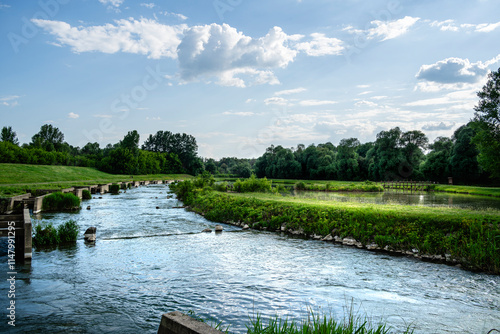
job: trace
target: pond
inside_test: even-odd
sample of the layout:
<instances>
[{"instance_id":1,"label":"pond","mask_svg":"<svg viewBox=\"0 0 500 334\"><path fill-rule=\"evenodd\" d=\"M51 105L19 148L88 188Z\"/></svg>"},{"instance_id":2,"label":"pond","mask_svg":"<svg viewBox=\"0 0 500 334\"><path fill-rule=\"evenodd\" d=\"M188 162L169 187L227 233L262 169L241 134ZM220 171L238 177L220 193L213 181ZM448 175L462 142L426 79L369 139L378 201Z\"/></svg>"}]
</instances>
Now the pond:
<instances>
[{"instance_id":1,"label":"pond","mask_svg":"<svg viewBox=\"0 0 500 334\"><path fill-rule=\"evenodd\" d=\"M485 333L500 326L500 277L466 271L450 266L423 262L412 258L391 256L325 242L295 238L276 233L252 231L225 225L222 233L200 233L205 228L214 228L216 224L200 216L177 207L182 204L174 198L167 198L168 186L154 185L130 190L117 196L107 194L84 202L80 213L41 214L38 218L57 225L70 219L77 220L82 232L89 226L97 226L97 242L93 246L84 244L82 234L76 246L33 252L32 265L17 265L16 296L16 327L9 329L9 333L156 333L162 314L173 311L190 312L222 322L234 333L244 333L248 319L258 313L264 317L281 316L297 319L310 309L343 318L346 308L352 307L357 314L386 322L395 328L402 328L411 323L415 324L417 333ZM6 328L7 284L4 279L0 289L4 312L1 328ZM4 278L7 274L7 260L4 247L0 258L4 266Z\"/></svg>"},{"instance_id":2,"label":"pond","mask_svg":"<svg viewBox=\"0 0 500 334\"><path fill-rule=\"evenodd\" d=\"M354 202L376 204L390 204L417 205L435 207L444 207L463 208L477 210L500 210L500 198L481 196L459 194L435 192L417 192L387 191L378 193L346 192L301 191L295 190L288 193L284 193L285 196L294 196L298 198L303 198L344 202Z\"/></svg>"}]
</instances>

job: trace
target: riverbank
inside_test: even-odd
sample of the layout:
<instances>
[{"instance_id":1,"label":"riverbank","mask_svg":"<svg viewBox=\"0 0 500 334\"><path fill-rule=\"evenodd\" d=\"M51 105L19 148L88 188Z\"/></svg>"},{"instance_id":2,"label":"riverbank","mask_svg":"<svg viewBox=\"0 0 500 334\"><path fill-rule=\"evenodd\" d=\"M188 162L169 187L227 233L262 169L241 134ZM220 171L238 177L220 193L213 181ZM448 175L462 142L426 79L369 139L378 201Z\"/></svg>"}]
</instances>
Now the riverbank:
<instances>
[{"instance_id":1,"label":"riverbank","mask_svg":"<svg viewBox=\"0 0 500 334\"><path fill-rule=\"evenodd\" d=\"M209 220L242 226L247 225L255 229L285 232L306 237L325 240L375 251L383 251L411 256L430 261L444 262L462 267L469 270L500 274L500 212L494 210L488 211L397 205L373 205L369 204L332 202L285 197L278 195L258 193L226 193L197 189L181 196L184 201L194 211L203 215Z\"/></svg>"},{"instance_id":2,"label":"riverbank","mask_svg":"<svg viewBox=\"0 0 500 334\"><path fill-rule=\"evenodd\" d=\"M84 167L41 165L9 164L0 164L0 197L10 197L27 193L33 192L39 189L47 189L60 190L72 187L80 187L98 184L137 181L166 180L176 180L193 178L191 175L183 174L162 174L140 175L115 175L102 172L92 168Z\"/></svg>"}]
</instances>

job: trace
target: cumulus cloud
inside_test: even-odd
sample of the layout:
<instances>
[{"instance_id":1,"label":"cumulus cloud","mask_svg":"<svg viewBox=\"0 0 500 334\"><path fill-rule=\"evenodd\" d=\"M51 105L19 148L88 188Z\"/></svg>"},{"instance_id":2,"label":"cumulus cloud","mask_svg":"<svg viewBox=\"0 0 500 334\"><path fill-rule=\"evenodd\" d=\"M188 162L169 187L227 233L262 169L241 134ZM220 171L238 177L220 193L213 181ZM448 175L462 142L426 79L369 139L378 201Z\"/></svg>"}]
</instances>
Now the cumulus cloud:
<instances>
[{"instance_id":1,"label":"cumulus cloud","mask_svg":"<svg viewBox=\"0 0 500 334\"><path fill-rule=\"evenodd\" d=\"M142 3L139 5L150 9L151 9L155 7L156 5L153 3Z\"/></svg>"},{"instance_id":2,"label":"cumulus cloud","mask_svg":"<svg viewBox=\"0 0 500 334\"><path fill-rule=\"evenodd\" d=\"M264 37L251 37L226 24L217 24L190 26L185 24L173 25L161 24L155 20L142 18L138 20L129 18L102 25L88 26L72 26L65 22L40 19L32 19L33 23L55 37L57 41L54 45L71 47L74 52L92 52L115 53L119 52L141 54L153 59L167 58L178 59L179 70L178 77L182 82L205 80L227 86L245 87L249 84L280 84L274 73L275 69L287 67L301 51L310 56L337 55L343 51L342 42L335 38L331 38L319 33L313 33L307 38L302 35L288 35L279 27L272 27ZM147 7L152 7L151 3L142 3ZM186 19L185 15L179 18ZM122 4L118 1L114 4Z\"/></svg>"},{"instance_id":3,"label":"cumulus cloud","mask_svg":"<svg viewBox=\"0 0 500 334\"><path fill-rule=\"evenodd\" d=\"M428 123L428 124L423 126L422 129L428 131L438 131L449 130L453 128L456 124L455 122L448 123L442 122L438 123Z\"/></svg>"},{"instance_id":4,"label":"cumulus cloud","mask_svg":"<svg viewBox=\"0 0 500 334\"><path fill-rule=\"evenodd\" d=\"M468 59L464 59L452 57L453 58L448 58L429 65L422 65L416 75L417 79L435 82L444 84L461 83L473 83L482 79L488 72L487 66L481 62L471 63Z\"/></svg>"},{"instance_id":5,"label":"cumulus cloud","mask_svg":"<svg viewBox=\"0 0 500 334\"><path fill-rule=\"evenodd\" d=\"M69 119L70 118L75 119L79 118L79 115L75 113L71 112L68 114Z\"/></svg>"},{"instance_id":6,"label":"cumulus cloud","mask_svg":"<svg viewBox=\"0 0 500 334\"><path fill-rule=\"evenodd\" d=\"M123 19L115 21L115 24L108 24L100 26L95 26L83 27L85 26L73 27L66 22L37 19L33 19L32 22L43 29L56 37L60 45L67 45L71 47L73 51L78 53L96 51L106 53L110 53L123 52L147 55L149 58L158 59L162 57L177 58L177 48L181 42L182 31L185 29L185 25L170 26L161 24L156 21L142 18L141 20Z\"/></svg>"},{"instance_id":7,"label":"cumulus cloud","mask_svg":"<svg viewBox=\"0 0 500 334\"><path fill-rule=\"evenodd\" d=\"M364 35L366 39L373 39L378 38L383 41L396 38L408 32L408 30L421 18L415 17L405 16L404 18L396 20L389 21L385 21L375 20L370 22L374 27L370 28L366 30L362 30L356 29L351 26L345 27L343 30L351 33Z\"/></svg>"},{"instance_id":8,"label":"cumulus cloud","mask_svg":"<svg viewBox=\"0 0 500 334\"><path fill-rule=\"evenodd\" d=\"M298 50L304 51L307 55L312 56L339 55L340 55L344 49L343 42L339 39L326 37L324 34L318 33L311 34L312 40L308 42L297 43L295 47Z\"/></svg>"},{"instance_id":9,"label":"cumulus cloud","mask_svg":"<svg viewBox=\"0 0 500 334\"><path fill-rule=\"evenodd\" d=\"M262 38L252 38L243 34L227 24L213 24L201 26L194 26L184 30L184 37L178 48L180 75L183 80L188 81L195 80L200 77L219 77L219 84L244 87L246 82L239 75L245 75L254 78L255 83L264 83L275 84L280 83L269 69L286 67L295 57L297 52L286 45L290 37L278 27L274 27Z\"/></svg>"}]
</instances>

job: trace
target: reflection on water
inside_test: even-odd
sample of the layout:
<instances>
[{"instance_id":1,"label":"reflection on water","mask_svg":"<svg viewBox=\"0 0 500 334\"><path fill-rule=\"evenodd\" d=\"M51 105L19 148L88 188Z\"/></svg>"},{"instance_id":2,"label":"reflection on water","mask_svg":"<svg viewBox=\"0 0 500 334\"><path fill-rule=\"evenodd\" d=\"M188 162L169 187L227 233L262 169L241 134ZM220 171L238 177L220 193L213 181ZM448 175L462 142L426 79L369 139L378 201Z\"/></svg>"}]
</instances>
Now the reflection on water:
<instances>
[{"instance_id":1,"label":"reflection on water","mask_svg":"<svg viewBox=\"0 0 500 334\"><path fill-rule=\"evenodd\" d=\"M417 333L486 333L500 324L500 277L468 272L449 266L423 262L411 258L390 256L324 242L300 239L273 233L249 231L226 225L223 234L199 233L206 227L214 228L216 224L184 209L173 209L181 204L175 198L167 199L166 186L155 185L131 190L117 196L108 195L84 202L92 208L76 213L44 214L38 217L57 225L69 219L77 220L83 233L88 226L97 226L97 242L95 246L84 245L82 234L76 245L51 251L34 251L32 266L17 266L16 297L16 327L8 330L14 333L156 333L162 313L178 310L185 313L189 311L224 322L232 332L244 333L248 317L258 312L265 317L279 315L299 318L309 308L342 317L346 306L352 302L355 309L376 319L383 318L398 329L413 321L417 326ZM0 288L1 301L5 304L8 287L4 278ZM7 259L4 253L0 260L6 267Z\"/></svg>"},{"instance_id":2,"label":"reflection on water","mask_svg":"<svg viewBox=\"0 0 500 334\"><path fill-rule=\"evenodd\" d=\"M500 210L500 199L498 198L457 194L429 192L417 192L387 191L379 193L363 193L341 192L326 192L304 191L293 190L293 192L284 194L287 196L294 196L299 198L338 201L341 202L353 202L377 204L392 204L415 205L438 207L456 207L477 210L488 210L486 209Z\"/></svg>"}]
</instances>

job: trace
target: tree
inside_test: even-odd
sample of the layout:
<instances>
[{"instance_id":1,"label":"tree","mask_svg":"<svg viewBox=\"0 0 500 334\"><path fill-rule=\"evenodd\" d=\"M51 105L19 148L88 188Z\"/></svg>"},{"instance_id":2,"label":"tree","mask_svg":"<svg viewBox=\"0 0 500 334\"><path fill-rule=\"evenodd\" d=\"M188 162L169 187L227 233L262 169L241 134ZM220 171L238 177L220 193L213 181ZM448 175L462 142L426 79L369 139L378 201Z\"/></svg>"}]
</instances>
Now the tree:
<instances>
[{"instance_id":1,"label":"tree","mask_svg":"<svg viewBox=\"0 0 500 334\"><path fill-rule=\"evenodd\" d=\"M135 155L139 154L138 153L140 136L136 130L132 130L134 131L129 131L124 137L124 138L119 144L121 148L127 149Z\"/></svg>"},{"instance_id":2,"label":"tree","mask_svg":"<svg viewBox=\"0 0 500 334\"><path fill-rule=\"evenodd\" d=\"M7 127L3 127L1 133L1 141L5 142L9 142L15 145L18 145L19 143L18 141L16 132L14 132L11 126Z\"/></svg>"},{"instance_id":3,"label":"tree","mask_svg":"<svg viewBox=\"0 0 500 334\"><path fill-rule=\"evenodd\" d=\"M492 72L488 74L489 79L485 86L477 94L479 98L479 102L475 109L473 121L471 125L476 131L473 141L476 144L479 151L478 162L482 168L490 173L493 178L500 178L500 67L496 72Z\"/></svg>"},{"instance_id":4,"label":"tree","mask_svg":"<svg viewBox=\"0 0 500 334\"><path fill-rule=\"evenodd\" d=\"M45 149L46 151L50 151L59 150L62 146L64 140L64 136L62 132L58 128L54 127L50 124L46 124L41 127L39 132L32 137L32 144L33 146Z\"/></svg>"},{"instance_id":5,"label":"tree","mask_svg":"<svg viewBox=\"0 0 500 334\"><path fill-rule=\"evenodd\" d=\"M360 145L360 141L356 138L350 138L348 139L342 139L339 144L337 148L336 167L337 175L339 180L353 180L358 179L359 173L359 167L356 150Z\"/></svg>"},{"instance_id":6,"label":"tree","mask_svg":"<svg viewBox=\"0 0 500 334\"><path fill-rule=\"evenodd\" d=\"M476 134L475 130L471 127L470 123L462 126L455 131L452 139L454 144L452 150L450 158L450 166L453 177L460 182L468 183L476 181L480 176L480 169L477 158L479 152L476 147L471 141Z\"/></svg>"},{"instance_id":7,"label":"tree","mask_svg":"<svg viewBox=\"0 0 500 334\"><path fill-rule=\"evenodd\" d=\"M425 178L429 180L442 182L446 182L447 177L451 175L450 166L449 164L450 156L453 147L453 143L451 139L446 137L439 137L435 139L433 144L429 145L431 152L427 155L426 159L421 168L421 170Z\"/></svg>"}]
</instances>

